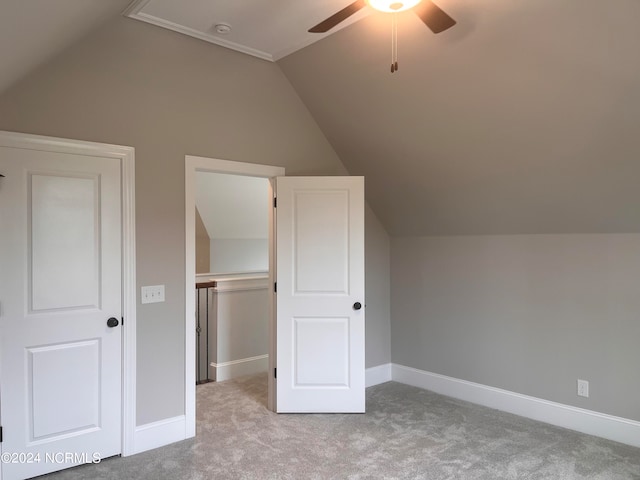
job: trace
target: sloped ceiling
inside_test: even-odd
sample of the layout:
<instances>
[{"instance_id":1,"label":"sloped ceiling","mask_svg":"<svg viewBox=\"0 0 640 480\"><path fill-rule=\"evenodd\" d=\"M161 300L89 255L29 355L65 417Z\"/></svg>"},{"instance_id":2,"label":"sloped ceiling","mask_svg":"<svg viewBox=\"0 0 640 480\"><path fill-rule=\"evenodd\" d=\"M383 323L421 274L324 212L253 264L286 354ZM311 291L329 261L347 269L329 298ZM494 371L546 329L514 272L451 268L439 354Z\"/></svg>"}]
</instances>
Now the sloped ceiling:
<instances>
[{"instance_id":1,"label":"sloped ceiling","mask_svg":"<svg viewBox=\"0 0 640 480\"><path fill-rule=\"evenodd\" d=\"M99 24L120 13L132 0L2 0L0 7L0 93L23 76L81 38Z\"/></svg>"},{"instance_id":2,"label":"sloped ceiling","mask_svg":"<svg viewBox=\"0 0 640 480\"><path fill-rule=\"evenodd\" d=\"M431 33L411 11L399 15L399 72L390 74L390 19L384 14L363 15L356 23L278 61L280 66L351 173L366 176L367 200L392 235L640 232L640 54L640 0L597 1L593 0L436 0L459 24L438 36ZM0 5L0 91L75 41L107 18L121 14L130 0L11 0Z\"/></svg>"},{"instance_id":3,"label":"sloped ceiling","mask_svg":"<svg viewBox=\"0 0 640 480\"><path fill-rule=\"evenodd\" d=\"M210 239L268 239L268 207L267 203L269 181L264 178L251 177L205 172L197 172L195 184L196 204Z\"/></svg>"},{"instance_id":4,"label":"sloped ceiling","mask_svg":"<svg viewBox=\"0 0 640 480\"><path fill-rule=\"evenodd\" d=\"M367 199L392 235L639 232L640 224L640 2L636 0L597 1L593 0L438 0L438 4L459 22L454 28L435 36L412 14L402 14L399 27L399 72L389 73L390 54L389 19L383 15L373 15L278 62L351 173L366 176Z\"/></svg>"}]
</instances>

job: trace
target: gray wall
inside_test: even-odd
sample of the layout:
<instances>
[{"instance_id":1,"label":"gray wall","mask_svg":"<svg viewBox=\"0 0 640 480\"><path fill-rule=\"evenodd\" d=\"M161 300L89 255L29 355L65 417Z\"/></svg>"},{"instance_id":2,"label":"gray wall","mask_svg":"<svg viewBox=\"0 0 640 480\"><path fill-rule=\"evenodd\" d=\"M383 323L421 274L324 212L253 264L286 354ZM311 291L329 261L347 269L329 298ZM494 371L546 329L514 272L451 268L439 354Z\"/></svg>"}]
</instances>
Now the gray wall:
<instances>
[{"instance_id":1,"label":"gray wall","mask_svg":"<svg viewBox=\"0 0 640 480\"><path fill-rule=\"evenodd\" d=\"M366 332L366 366L371 367L391 362L390 337L390 239L373 211L367 206L365 213L365 263L366 267L365 290L366 298L365 302L366 310L365 314Z\"/></svg>"},{"instance_id":2,"label":"gray wall","mask_svg":"<svg viewBox=\"0 0 640 480\"><path fill-rule=\"evenodd\" d=\"M392 361L398 364L640 421L640 386L638 374L640 362L640 234L541 235L392 238ZM578 378L590 381L590 399L576 397L576 382Z\"/></svg>"},{"instance_id":3,"label":"gray wall","mask_svg":"<svg viewBox=\"0 0 640 480\"><path fill-rule=\"evenodd\" d=\"M227 238L223 239L211 239L210 246L211 255L209 272L217 274L228 273L251 272L268 271L269 257L269 239L250 239L240 238L236 239Z\"/></svg>"},{"instance_id":4,"label":"gray wall","mask_svg":"<svg viewBox=\"0 0 640 480\"><path fill-rule=\"evenodd\" d=\"M239 161L284 166L288 175L345 174L343 165L277 65L149 25L119 17L108 23L6 91L0 98L0 129L52 136L133 146L136 150L136 200L137 270L138 286L166 284L166 303L138 305L137 424L142 424L184 414L184 236L184 155L188 154ZM380 313L368 311L382 324L386 322L384 286L372 282L378 291L369 294L380 298ZM375 219L372 234L383 236L374 243L381 246L379 254L383 260L388 253L384 249L386 235ZM368 252L368 258L378 270L381 265L376 252ZM390 360L383 354L376 358L383 363Z\"/></svg>"}]
</instances>

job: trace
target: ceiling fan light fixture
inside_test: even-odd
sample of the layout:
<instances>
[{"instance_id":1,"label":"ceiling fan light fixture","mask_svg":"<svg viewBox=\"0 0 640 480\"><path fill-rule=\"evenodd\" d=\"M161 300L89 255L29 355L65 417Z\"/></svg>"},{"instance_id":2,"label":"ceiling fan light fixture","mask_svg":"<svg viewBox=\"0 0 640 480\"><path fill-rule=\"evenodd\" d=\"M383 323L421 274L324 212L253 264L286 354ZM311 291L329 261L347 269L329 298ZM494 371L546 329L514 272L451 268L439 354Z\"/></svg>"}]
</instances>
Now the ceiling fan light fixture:
<instances>
[{"instance_id":1,"label":"ceiling fan light fixture","mask_svg":"<svg viewBox=\"0 0 640 480\"><path fill-rule=\"evenodd\" d=\"M400 12L411 9L412 8L419 4L421 0L406 0L402 1L394 0L366 0L367 4L376 10L389 13Z\"/></svg>"}]
</instances>

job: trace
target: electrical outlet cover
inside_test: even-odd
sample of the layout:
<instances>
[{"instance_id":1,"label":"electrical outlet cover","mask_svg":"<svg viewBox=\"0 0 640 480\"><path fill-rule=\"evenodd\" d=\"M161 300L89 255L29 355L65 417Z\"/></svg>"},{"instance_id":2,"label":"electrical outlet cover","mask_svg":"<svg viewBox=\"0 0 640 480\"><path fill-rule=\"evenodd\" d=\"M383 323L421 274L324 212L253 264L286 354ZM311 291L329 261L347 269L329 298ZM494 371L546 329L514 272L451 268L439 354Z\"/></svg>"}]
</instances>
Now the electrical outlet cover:
<instances>
[{"instance_id":1,"label":"electrical outlet cover","mask_svg":"<svg viewBox=\"0 0 640 480\"><path fill-rule=\"evenodd\" d=\"M589 382L585 380L582 380L578 379L577 382L577 395L583 397L589 397Z\"/></svg>"}]
</instances>

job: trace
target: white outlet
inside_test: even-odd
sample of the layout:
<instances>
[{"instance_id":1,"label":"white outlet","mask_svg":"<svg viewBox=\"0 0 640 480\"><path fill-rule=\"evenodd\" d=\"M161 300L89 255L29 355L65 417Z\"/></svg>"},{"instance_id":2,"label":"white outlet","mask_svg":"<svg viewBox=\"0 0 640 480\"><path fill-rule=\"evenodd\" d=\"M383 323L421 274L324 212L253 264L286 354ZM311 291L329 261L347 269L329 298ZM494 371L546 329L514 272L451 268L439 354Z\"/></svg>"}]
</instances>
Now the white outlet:
<instances>
[{"instance_id":1,"label":"white outlet","mask_svg":"<svg viewBox=\"0 0 640 480\"><path fill-rule=\"evenodd\" d=\"M165 285L156 285L154 286L145 286L141 287L141 303L144 304L150 303L165 302Z\"/></svg>"},{"instance_id":2,"label":"white outlet","mask_svg":"<svg viewBox=\"0 0 640 480\"><path fill-rule=\"evenodd\" d=\"M589 397L589 382L585 380L582 380L578 379L577 382L577 395L580 396L585 397Z\"/></svg>"}]
</instances>

